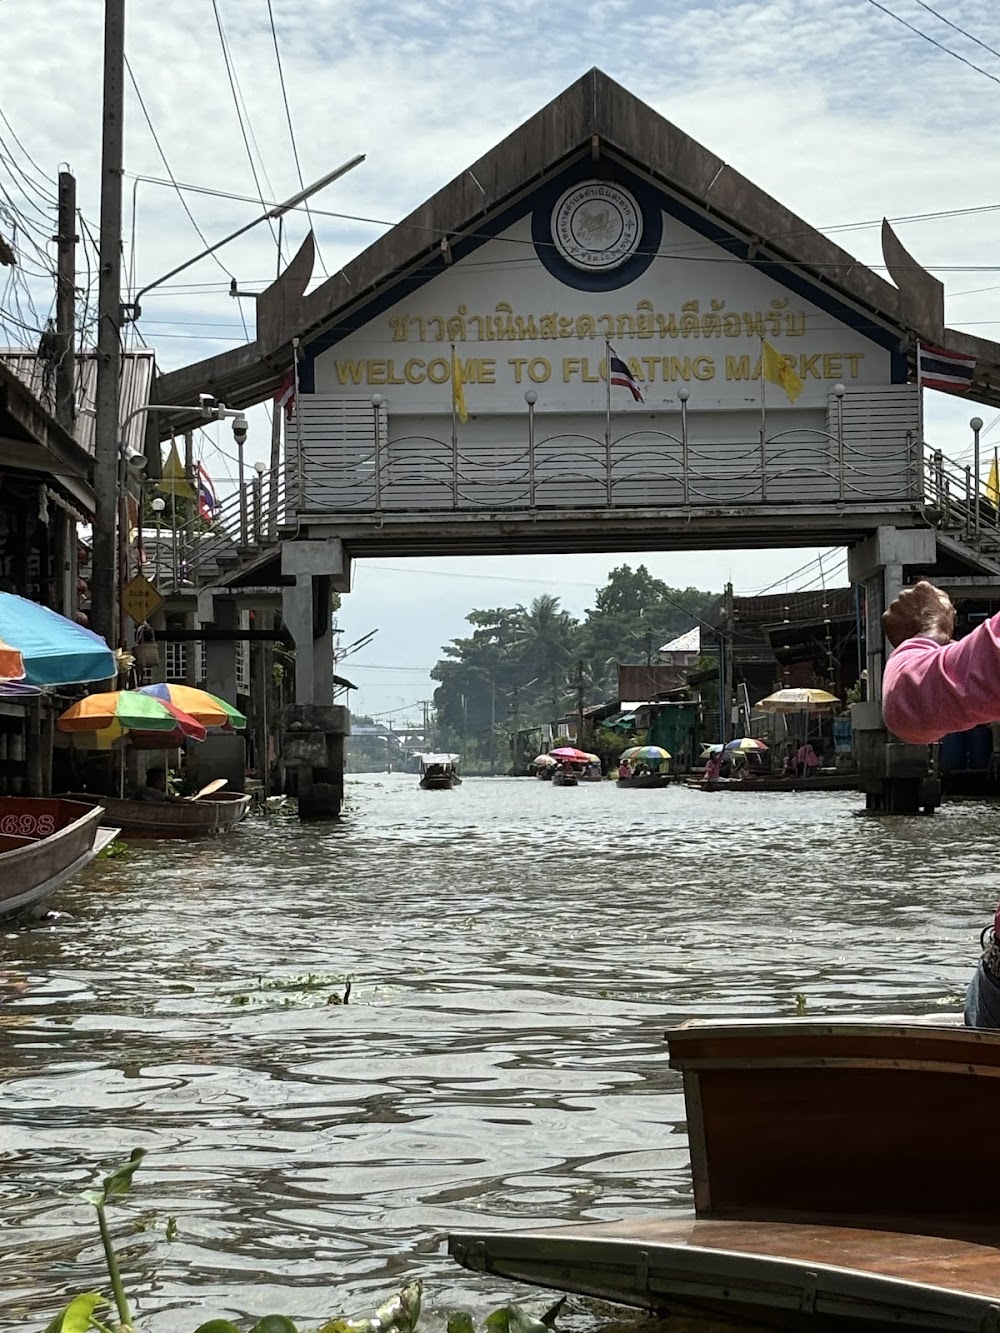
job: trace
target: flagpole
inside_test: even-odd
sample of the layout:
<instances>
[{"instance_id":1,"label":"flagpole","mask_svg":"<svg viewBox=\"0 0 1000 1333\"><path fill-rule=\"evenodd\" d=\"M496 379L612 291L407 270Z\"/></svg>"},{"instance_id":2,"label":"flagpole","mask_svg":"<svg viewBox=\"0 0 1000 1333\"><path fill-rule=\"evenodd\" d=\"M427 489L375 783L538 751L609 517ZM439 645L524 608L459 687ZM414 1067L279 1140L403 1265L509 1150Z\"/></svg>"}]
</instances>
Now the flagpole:
<instances>
[{"instance_id":1,"label":"flagpole","mask_svg":"<svg viewBox=\"0 0 1000 1333\"><path fill-rule=\"evenodd\" d=\"M458 428L456 370L456 344L451 342L451 419L452 441L452 491L453 507L457 509L458 505L458 466L459 462L458 441Z\"/></svg>"},{"instance_id":2,"label":"flagpole","mask_svg":"<svg viewBox=\"0 0 1000 1333\"><path fill-rule=\"evenodd\" d=\"M607 505L610 510L612 506L613 492L611 462L611 349L610 340L606 340L606 360L605 364L606 374L606 417L605 440L606 488Z\"/></svg>"},{"instance_id":3,"label":"flagpole","mask_svg":"<svg viewBox=\"0 0 1000 1333\"><path fill-rule=\"evenodd\" d=\"M761 476L761 502L766 501L766 381L764 337L761 335L760 355L761 405L760 448Z\"/></svg>"},{"instance_id":4,"label":"flagpole","mask_svg":"<svg viewBox=\"0 0 1000 1333\"><path fill-rule=\"evenodd\" d=\"M294 389L297 465L297 510L300 515L304 507L304 466L300 393L299 360L300 339L295 336L292 340ZM286 462L287 466L287 429L286 431Z\"/></svg>"}]
</instances>

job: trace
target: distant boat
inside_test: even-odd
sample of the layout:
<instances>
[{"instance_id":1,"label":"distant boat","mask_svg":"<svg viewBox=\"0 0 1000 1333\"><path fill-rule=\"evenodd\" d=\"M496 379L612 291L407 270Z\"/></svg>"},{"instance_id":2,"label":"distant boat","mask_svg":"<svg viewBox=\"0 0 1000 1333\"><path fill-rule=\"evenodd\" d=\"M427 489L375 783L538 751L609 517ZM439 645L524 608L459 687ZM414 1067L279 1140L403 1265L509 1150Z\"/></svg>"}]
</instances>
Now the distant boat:
<instances>
[{"instance_id":1,"label":"distant boat","mask_svg":"<svg viewBox=\"0 0 1000 1333\"><path fill-rule=\"evenodd\" d=\"M573 769L565 766L558 766L553 770L552 777L552 782L554 786L574 786L578 785L580 778L579 773Z\"/></svg>"},{"instance_id":2,"label":"distant boat","mask_svg":"<svg viewBox=\"0 0 1000 1333\"><path fill-rule=\"evenodd\" d=\"M658 788L668 786L676 781L676 776L669 772L660 772L652 773L633 774L625 779L620 777L616 779L617 786L625 788Z\"/></svg>"},{"instance_id":3,"label":"distant boat","mask_svg":"<svg viewBox=\"0 0 1000 1333\"><path fill-rule=\"evenodd\" d=\"M691 779L688 784L709 792L812 792L861 790L859 775L855 773L832 773L801 777L782 777L778 776L750 777L735 780L722 778L709 781Z\"/></svg>"},{"instance_id":4,"label":"distant boat","mask_svg":"<svg viewBox=\"0 0 1000 1333\"><path fill-rule=\"evenodd\" d=\"M36 906L87 865L119 833L117 828L103 829L99 827L105 812L101 807L63 798L32 798L2 797L0 801L0 917L15 916Z\"/></svg>"},{"instance_id":5,"label":"distant boat","mask_svg":"<svg viewBox=\"0 0 1000 1333\"><path fill-rule=\"evenodd\" d=\"M69 801L86 802L93 806L100 801L102 824L113 824L126 836L178 837L182 838L212 835L228 831L245 818L251 803L251 797L239 793L217 792L209 799L156 802L72 793L63 798Z\"/></svg>"},{"instance_id":6,"label":"distant boat","mask_svg":"<svg viewBox=\"0 0 1000 1333\"><path fill-rule=\"evenodd\" d=\"M418 756L420 767L420 787L424 789L450 789L462 784L458 772L459 754L423 754Z\"/></svg>"},{"instance_id":7,"label":"distant boat","mask_svg":"<svg viewBox=\"0 0 1000 1333\"><path fill-rule=\"evenodd\" d=\"M614 1221L451 1235L448 1249L460 1264L476 1271L676 1317L690 1330L793 1329L800 1333L928 1333L983 1333L1000 1327L1000 1225L982 1170L995 1151L995 1115L1000 1056L1000 1032L907 1021L847 1022L831 1017L820 1021L783 1020L716 1025L694 1022L668 1034L671 1067L683 1076L695 1214L671 1212Z\"/></svg>"}]
</instances>

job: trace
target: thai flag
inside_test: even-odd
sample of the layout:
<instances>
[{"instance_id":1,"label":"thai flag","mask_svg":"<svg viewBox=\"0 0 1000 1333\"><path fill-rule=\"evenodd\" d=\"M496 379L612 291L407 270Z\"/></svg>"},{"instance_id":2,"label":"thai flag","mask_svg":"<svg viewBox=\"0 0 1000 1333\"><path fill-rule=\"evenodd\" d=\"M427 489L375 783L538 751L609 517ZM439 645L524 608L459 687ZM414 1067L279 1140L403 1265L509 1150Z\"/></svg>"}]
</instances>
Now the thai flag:
<instances>
[{"instance_id":1,"label":"thai flag","mask_svg":"<svg viewBox=\"0 0 1000 1333\"><path fill-rule=\"evenodd\" d=\"M644 402L643 394L638 383L626 363L618 357L609 342L607 348L608 365L610 374L610 384L628 388L632 394L634 400L638 402Z\"/></svg>"},{"instance_id":2,"label":"thai flag","mask_svg":"<svg viewBox=\"0 0 1000 1333\"><path fill-rule=\"evenodd\" d=\"M953 393L965 393L970 388L976 364L976 358L931 345L919 344L917 354L918 385Z\"/></svg>"},{"instance_id":3,"label":"thai flag","mask_svg":"<svg viewBox=\"0 0 1000 1333\"><path fill-rule=\"evenodd\" d=\"M275 396L275 405L277 409L284 409L286 420L291 421L295 405L296 391L295 368L293 367L284 378Z\"/></svg>"},{"instance_id":4,"label":"thai flag","mask_svg":"<svg viewBox=\"0 0 1000 1333\"><path fill-rule=\"evenodd\" d=\"M213 483L203 464L199 462L197 473L199 514L207 523L212 522L220 506Z\"/></svg>"}]
</instances>

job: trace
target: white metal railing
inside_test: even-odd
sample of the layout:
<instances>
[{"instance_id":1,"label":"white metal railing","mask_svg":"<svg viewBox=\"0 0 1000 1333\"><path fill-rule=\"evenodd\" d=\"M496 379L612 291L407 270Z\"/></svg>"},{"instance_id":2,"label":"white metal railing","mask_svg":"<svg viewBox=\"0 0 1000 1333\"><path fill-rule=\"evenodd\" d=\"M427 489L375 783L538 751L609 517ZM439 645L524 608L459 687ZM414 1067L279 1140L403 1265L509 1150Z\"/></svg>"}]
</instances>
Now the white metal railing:
<instances>
[{"instance_id":1,"label":"white metal railing","mask_svg":"<svg viewBox=\"0 0 1000 1333\"><path fill-rule=\"evenodd\" d=\"M995 547L1000 546L1000 508L980 491L980 481L973 466L958 464L947 458L938 449L926 457L924 484L926 503L938 511L942 528L953 530L969 543Z\"/></svg>"},{"instance_id":2,"label":"white metal railing","mask_svg":"<svg viewBox=\"0 0 1000 1333\"><path fill-rule=\"evenodd\" d=\"M299 512L553 508L607 508L826 503L906 503L921 499L920 447L914 431L901 432L895 443L871 443L845 438L844 430L788 429L753 440L707 441L690 438L687 411L682 409L680 434L654 429L635 430L612 439L568 432L537 439L534 413L529 411L527 437L502 444L443 439L427 434L403 435L383 441L375 432L370 443L325 443L320 454L307 445L288 462Z\"/></svg>"},{"instance_id":3,"label":"white metal railing","mask_svg":"<svg viewBox=\"0 0 1000 1333\"><path fill-rule=\"evenodd\" d=\"M210 523L197 514L175 523L170 501L146 553L145 570L163 592L203 585L240 558L277 541L280 528L287 518L285 471L281 469L255 476L238 487L217 509Z\"/></svg>"}]
</instances>

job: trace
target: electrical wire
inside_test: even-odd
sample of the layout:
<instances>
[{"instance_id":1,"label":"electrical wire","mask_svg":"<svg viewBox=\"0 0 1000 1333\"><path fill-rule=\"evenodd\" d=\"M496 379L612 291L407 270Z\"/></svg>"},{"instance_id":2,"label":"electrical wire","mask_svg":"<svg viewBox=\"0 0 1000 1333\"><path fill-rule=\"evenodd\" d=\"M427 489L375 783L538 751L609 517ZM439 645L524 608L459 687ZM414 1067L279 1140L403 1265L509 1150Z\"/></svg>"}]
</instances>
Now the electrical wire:
<instances>
[{"instance_id":1,"label":"electrical wire","mask_svg":"<svg viewBox=\"0 0 1000 1333\"><path fill-rule=\"evenodd\" d=\"M668 250L644 250L640 247L635 253L654 258L666 258L711 263L747 263L739 255L693 255L684 253L686 248L725 249L720 241L700 240L678 243ZM448 230L404 221L395 221L312 207L313 215L393 229L416 231L436 240L448 235L454 241L454 233ZM989 213L1000 211L1000 202L958 209L934 211L888 219L894 225ZM776 233L767 239L768 244L819 231L825 235L848 230L859 230L882 226L880 219ZM552 249L557 248L555 242L540 243L528 238L495 236L491 233L470 231L462 233L462 239L493 241L534 250L538 245ZM263 208L279 207L279 203L201 186L179 183L179 189L247 202L260 203ZM817 270L842 269L842 263L800 265L792 258L768 259L756 257L751 262L756 266L807 267ZM983 272L1000 271L1000 265L989 265L984 267L932 265L934 271L958 271ZM872 271L888 271L888 265L866 265ZM168 184L158 178L142 176L151 183ZM732 244L746 244L742 237L733 237ZM922 271L928 266L913 264L912 269ZM505 260L491 261L494 266L509 263Z\"/></svg>"},{"instance_id":2,"label":"electrical wire","mask_svg":"<svg viewBox=\"0 0 1000 1333\"><path fill-rule=\"evenodd\" d=\"M205 249L209 249L210 244L193 215L171 169L161 142L153 124L127 55L125 55L124 62L131 83L150 133L171 183L191 224ZM222 271L232 280L234 276L219 257L217 253L213 253L211 257ZM243 312L242 304L238 304L247 343L251 341ZM133 211L133 244L134 238L135 215Z\"/></svg>"},{"instance_id":3,"label":"electrical wire","mask_svg":"<svg viewBox=\"0 0 1000 1333\"><path fill-rule=\"evenodd\" d=\"M306 189L294 131L279 46L272 4L272 0L266 0L276 63L292 151L300 189ZM306 199L304 206L309 225L313 233L316 258L324 276L328 276L321 254L308 202Z\"/></svg>"},{"instance_id":4,"label":"electrical wire","mask_svg":"<svg viewBox=\"0 0 1000 1333\"><path fill-rule=\"evenodd\" d=\"M967 38L989 53L1000 58L1000 52L977 37L967 31L933 8L924 0L915 1L926 11L955 31Z\"/></svg>"},{"instance_id":5,"label":"electrical wire","mask_svg":"<svg viewBox=\"0 0 1000 1333\"><path fill-rule=\"evenodd\" d=\"M242 95L218 5L217 0L211 0L216 25L231 92L243 141L260 203L265 208L264 197L250 143L251 137L256 147L256 142L248 112L244 123L245 101L241 110ZM272 219L267 219L278 250L280 263L282 257L279 236ZM269 192L273 193L258 147L262 173L268 186Z\"/></svg>"},{"instance_id":6,"label":"electrical wire","mask_svg":"<svg viewBox=\"0 0 1000 1333\"><path fill-rule=\"evenodd\" d=\"M889 9L878 0L867 0L871 5L904 26L911 32L929 43L995 83L1000 84L1000 78L982 68L958 53L949 48Z\"/></svg>"}]
</instances>

